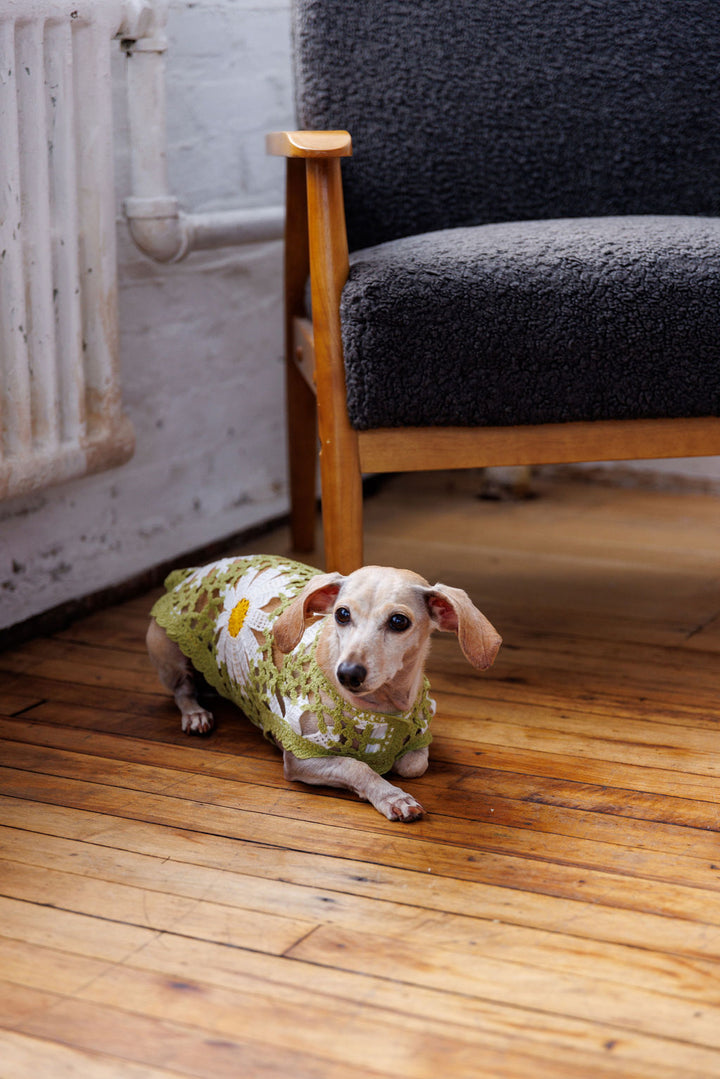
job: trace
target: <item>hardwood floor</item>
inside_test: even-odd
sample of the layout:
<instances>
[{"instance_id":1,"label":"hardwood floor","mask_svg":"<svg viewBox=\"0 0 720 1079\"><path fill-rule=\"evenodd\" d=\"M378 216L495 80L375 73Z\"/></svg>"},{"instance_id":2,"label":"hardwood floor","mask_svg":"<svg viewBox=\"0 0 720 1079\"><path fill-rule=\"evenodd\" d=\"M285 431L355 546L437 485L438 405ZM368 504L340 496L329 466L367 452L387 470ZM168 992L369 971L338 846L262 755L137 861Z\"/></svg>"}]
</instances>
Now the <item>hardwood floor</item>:
<instances>
[{"instance_id":1,"label":"hardwood floor","mask_svg":"<svg viewBox=\"0 0 720 1079\"><path fill-rule=\"evenodd\" d=\"M152 594L90 616L64 631L0 654L0 1079L223 1077L462 1079L720 1076L720 626L719 499L544 480L529 502L479 502L476 474L393 478L367 506L368 561L404 565L469 591L506 639L494 669L481 676L466 665L453 636L435 638L429 671L438 706L430 771L406 785L430 811L422 822L394 825L349 795L285 782L278 753L228 706L218 705L219 727L208 739L186 737L144 654L143 637ZM285 551L285 533L278 531L254 549Z\"/></svg>"}]
</instances>

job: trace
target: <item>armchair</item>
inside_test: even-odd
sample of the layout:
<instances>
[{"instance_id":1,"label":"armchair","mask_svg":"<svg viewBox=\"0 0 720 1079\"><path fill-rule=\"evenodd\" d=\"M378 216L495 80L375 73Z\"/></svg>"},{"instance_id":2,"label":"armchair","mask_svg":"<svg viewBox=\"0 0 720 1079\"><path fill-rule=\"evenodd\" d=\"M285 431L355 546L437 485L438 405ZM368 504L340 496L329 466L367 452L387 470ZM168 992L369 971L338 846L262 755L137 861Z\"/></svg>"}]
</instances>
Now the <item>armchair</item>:
<instances>
[{"instance_id":1,"label":"armchair","mask_svg":"<svg viewBox=\"0 0 720 1079\"><path fill-rule=\"evenodd\" d=\"M715 0L548 0L538 5L522 0L353 0L294 0L295 98L302 130L268 135L268 151L287 157L285 267L288 420L293 540L298 550L312 549L318 432L326 567L347 573L362 563L362 473L720 454L720 27ZM311 317L304 298L310 277Z\"/></svg>"}]
</instances>

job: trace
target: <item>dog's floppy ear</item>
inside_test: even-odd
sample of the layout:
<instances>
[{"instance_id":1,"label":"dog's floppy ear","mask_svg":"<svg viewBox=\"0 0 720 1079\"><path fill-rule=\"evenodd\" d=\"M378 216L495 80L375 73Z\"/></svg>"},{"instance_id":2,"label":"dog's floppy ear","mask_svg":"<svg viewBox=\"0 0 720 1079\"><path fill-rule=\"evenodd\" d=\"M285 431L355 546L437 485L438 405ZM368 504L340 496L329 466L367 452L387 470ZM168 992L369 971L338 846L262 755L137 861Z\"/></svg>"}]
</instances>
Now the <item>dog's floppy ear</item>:
<instances>
[{"instance_id":1,"label":"dog's floppy ear","mask_svg":"<svg viewBox=\"0 0 720 1079\"><path fill-rule=\"evenodd\" d=\"M312 615L328 613L333 607L336 597L345 578L338 573L316 575L307 583L299 594L274 623L273 632L275 642L280 651L284 654L291 652L299 642Z\"/></svg>"},{"instance_id":2,"label":"dog's floppy ear","mask_svg":"<svg viewBox=\"0 0 720 1079\"><path fill-rule=\"evenodd\" d=\"M489 621L475 606L465 591L437 583L434 587L424 593L432 622L438 629L456 633L463 653L472 665L480 669L486 669L493 663L503 640Z\"/></svg>"}]
</instances>

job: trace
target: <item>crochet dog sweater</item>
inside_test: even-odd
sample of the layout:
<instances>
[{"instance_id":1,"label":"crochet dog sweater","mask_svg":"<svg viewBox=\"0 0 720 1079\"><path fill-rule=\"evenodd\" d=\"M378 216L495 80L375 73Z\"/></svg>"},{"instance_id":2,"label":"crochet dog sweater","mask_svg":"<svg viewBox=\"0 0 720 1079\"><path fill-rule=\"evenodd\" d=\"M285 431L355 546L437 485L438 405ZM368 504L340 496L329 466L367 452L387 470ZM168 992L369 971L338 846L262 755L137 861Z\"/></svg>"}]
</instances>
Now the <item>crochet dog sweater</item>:
<instances>
[{"instance_id":1,"label":"crochet dog sweater","mask_svg":"<svg viewBox=\"0 0 720 1079\"><path fill-rule=\"evenodd\" d=\"M354 709L323 674L314 658L321 618L308 625L297 647L277 667L273 659L272 625L318 570L300 563L271 556L256 556L249 558L227 558L199 568L173 571L165 581L166 593L154 606L151 614L201 674L223 696L235 703L269 739L299 758L343 755L363 761L381 774L389 770L401 755L430 744L429 724L435 710L427 679L410 712L390 714ZM303 731L303 717L311 713L317 717L318 731L310 733Z\"/></svg>"}]
</instances>

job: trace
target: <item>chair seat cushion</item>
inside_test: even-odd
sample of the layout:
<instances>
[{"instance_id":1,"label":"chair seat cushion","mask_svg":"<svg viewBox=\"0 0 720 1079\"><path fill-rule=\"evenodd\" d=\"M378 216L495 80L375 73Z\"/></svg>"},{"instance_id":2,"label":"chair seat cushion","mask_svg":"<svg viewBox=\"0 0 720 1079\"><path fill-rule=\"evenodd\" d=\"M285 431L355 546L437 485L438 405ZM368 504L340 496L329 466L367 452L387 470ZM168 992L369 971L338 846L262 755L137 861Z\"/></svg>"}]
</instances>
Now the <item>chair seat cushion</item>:
<instances>
[{"instance_id":1,"label":"chair seat cushion","mask_svg":"<svg viewBox=\"0 0 720 1079\"><path fill-rule=\"evenodd\" d=\"M517 222L445 230L399 239L354 253L341 307L350 421L358 430L386 426L507 425L588 420L720 415L720 217L628 216Z\"/></svg>"}]
</instances>

